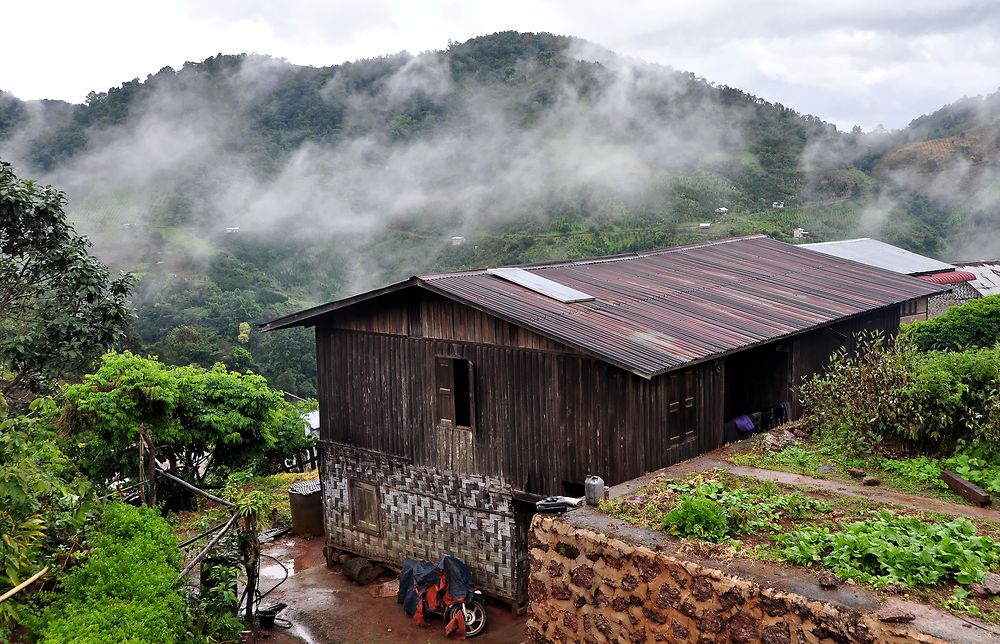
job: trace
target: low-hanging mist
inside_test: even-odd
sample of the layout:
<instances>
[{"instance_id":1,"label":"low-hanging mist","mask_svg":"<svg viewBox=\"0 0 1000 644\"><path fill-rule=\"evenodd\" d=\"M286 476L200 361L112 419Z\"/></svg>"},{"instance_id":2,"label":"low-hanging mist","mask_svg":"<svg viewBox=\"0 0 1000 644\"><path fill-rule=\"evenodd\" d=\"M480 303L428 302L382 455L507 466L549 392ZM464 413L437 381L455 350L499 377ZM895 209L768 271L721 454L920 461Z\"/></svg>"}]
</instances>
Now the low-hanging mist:
<instances>
[{"instance_id":1,"label":"low-hanging mist","mask_svg":"<svg viewBox=\"0 0 1000 644\"><path fill-rule=\"evenodd\" d=\"M996 164L998 96L966 100L917 120L903 132L849 133L787 107L665 67L629 60L582 41L545 34L505 32L417 55L404 53L325 68L301 67L263 56L218 56L91 95L85 105L21 101L0 93L0 157L14 161L19 172L67 191L70 213L108 263L139 272L137 345L166 352L187 342L203 348L199 361L232 356L236 326L423 271L609 253L721 235L760 232L784 238L803 226L817 239L871 235L938 257L971 259L1000 256L1000 240L993 232L1000 195ZM275 369L302 372L287 356ZM464 246L450 245L453 235L468 239ZM284 353L305 351L304 341Z\"/></svg>"}]
</instances>

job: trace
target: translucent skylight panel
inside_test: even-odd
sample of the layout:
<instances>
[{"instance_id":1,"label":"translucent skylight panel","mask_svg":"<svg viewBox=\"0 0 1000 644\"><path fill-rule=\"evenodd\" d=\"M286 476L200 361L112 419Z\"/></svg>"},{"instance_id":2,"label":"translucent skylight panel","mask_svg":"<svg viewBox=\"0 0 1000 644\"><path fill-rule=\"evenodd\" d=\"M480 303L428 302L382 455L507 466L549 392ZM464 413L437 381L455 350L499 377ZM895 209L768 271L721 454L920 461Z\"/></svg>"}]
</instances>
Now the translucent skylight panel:
<instances>
[{"instance_id":1,"label":"translucent skylight panel","mask_svg":"<svg viewBox=\"0 0 1000 644\"><path fill-rule=\"evenodd\" d=\"M487 273L511 282L555 300L565 303L570 303L595 300L595 297L583 292L531 272L518 268L496 268L487 270Z\"/></svg>"}]
</instances>

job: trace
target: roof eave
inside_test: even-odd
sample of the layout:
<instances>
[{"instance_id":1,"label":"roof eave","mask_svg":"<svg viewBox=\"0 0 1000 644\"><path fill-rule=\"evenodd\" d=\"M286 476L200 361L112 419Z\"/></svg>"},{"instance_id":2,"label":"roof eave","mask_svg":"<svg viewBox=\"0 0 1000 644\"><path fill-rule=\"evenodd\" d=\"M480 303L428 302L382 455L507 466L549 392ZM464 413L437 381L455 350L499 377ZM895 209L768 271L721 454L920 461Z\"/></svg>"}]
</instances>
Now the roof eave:
<instances>
[{"instance_id":1,"label":"roof eave","mask_svg":"<svg viewBox=\"0 0 1000 644\"><path fill-rule=\"evenodd\" d=\"M344 308L357 304L394 292L417 285L420 281L416 276L409 279L394 283L381 288L355 295L304 310L258 325L258 329L262 332L268 332L276 330L300 326L307 327L315 325L317 318Z\"/></svg>"}]
</instances>

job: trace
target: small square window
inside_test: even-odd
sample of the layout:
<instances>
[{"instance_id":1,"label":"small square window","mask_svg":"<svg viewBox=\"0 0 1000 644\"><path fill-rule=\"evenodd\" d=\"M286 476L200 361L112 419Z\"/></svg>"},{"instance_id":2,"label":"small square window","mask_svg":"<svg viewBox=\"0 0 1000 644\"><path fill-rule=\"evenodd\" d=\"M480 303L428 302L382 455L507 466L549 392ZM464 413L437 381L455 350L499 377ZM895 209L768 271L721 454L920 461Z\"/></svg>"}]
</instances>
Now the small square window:
<instances>
[{"instance_id":1,"label":"small square window","mask_svg":"<svg viewBox=\"0 0 1000 644\"><path fill-rule=\"evenodd\" d=\"M379 498L377 486L366 482L350 479L348 480L351 524L351 528L381 538L381 528Z\"/></svg>"}]
</instances>

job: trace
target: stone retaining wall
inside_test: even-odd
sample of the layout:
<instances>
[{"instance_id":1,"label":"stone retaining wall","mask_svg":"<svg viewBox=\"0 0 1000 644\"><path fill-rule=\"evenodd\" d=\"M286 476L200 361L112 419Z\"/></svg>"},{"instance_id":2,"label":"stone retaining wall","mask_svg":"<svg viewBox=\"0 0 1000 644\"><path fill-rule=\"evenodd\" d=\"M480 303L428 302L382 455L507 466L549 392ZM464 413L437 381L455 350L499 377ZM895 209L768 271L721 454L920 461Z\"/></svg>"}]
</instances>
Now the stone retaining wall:
<instances>
[{"instance_id":1,"label":"stone retaining wall","mask_svg":"<svg viewBox=\"0 0 1000 644\"><path fill-rule=\"evenodd\" d=\"M686 559L576 526L562 519L537 515L533 521L529 538L530 558L528 639L532 642L763 642L769 644L790 644L794 642L933 642L942 641L901 625L881 622L872 614L768 587Z\"/></svg>"}]
</instances>

